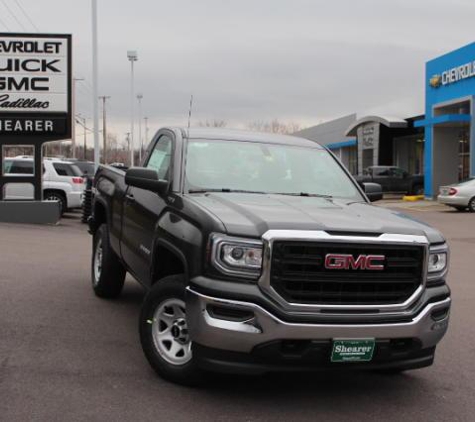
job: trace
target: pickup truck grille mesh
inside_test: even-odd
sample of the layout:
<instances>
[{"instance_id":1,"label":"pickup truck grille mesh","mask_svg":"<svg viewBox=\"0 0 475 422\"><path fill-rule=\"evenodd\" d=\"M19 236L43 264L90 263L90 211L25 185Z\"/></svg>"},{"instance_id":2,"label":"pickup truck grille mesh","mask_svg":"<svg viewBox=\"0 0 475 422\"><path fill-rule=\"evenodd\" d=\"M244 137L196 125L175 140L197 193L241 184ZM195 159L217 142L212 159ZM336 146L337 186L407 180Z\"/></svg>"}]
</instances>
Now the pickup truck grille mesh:
<instances>
[{"instance_id":1,"label":"pickup truck grille mesh","mask_svg":"<svg viewBox=\"0 0 475 422\"><path fill-rule=\"evenodd\" d=\"M296 241L274 241L273 246L270 277L271 287L288 302L307 304L348 305L363 305L394 304L401 303L408 299L422 283L423 277L424 247L418 246L376 244L378 245L338 243L320 243ZM384 270L343 269L339 270L325 268L324 262L327 254L351 254L355 259L361 255L385 255Z\"/></svg>"}]
</instances>

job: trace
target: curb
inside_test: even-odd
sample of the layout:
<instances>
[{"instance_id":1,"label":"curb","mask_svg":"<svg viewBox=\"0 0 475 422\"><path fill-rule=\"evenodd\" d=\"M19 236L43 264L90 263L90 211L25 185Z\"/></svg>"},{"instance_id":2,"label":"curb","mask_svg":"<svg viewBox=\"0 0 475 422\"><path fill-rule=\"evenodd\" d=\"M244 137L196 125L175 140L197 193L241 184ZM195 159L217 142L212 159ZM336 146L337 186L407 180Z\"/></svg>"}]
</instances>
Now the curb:
<instances>
[{"instance_id":1,"label":"curb","mask_svg":"<svg viewBox=\"0 0 475 422\"><path fill-rule=\"evenodd\" d=\"M423 200L425 199L424 195L405 195L407 196L403 196L402 200L404 201L413 202Z\"/></svg>"}]
</instances>

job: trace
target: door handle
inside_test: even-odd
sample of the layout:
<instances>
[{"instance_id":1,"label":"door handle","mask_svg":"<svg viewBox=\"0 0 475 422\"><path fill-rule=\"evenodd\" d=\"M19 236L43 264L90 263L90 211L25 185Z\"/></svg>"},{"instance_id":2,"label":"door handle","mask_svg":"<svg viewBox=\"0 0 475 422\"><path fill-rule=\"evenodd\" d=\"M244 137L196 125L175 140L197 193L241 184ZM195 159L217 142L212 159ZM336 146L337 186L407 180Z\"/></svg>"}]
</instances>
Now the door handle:
<instances>
[{"instance_id":1,"label":"door handle","mask_svg":"<svg viewBox=\"0 0 475 422\"><path fill-rule=\"evenodd\" d=\"M131 194L126 194L126 201L130 203L136 202L135 201L135 199L133 195Z\"/></svg>"}]
</instances>

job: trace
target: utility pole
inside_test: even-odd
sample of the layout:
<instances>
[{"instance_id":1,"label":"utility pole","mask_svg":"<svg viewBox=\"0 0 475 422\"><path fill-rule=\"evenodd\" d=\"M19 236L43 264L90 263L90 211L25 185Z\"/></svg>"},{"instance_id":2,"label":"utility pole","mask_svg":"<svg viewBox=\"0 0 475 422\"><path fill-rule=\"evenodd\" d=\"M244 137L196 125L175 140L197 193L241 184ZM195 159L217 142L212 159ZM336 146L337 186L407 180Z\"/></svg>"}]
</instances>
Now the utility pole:
<instances>
[{"instance_id":1,"label":"utility pole","mask_svg":"<svg viewBox=\"0 0 475 422\"><path fill-rule=\"evenodd\" d=\"M73 123L71 129L72 127L72 157L76 159L76 122L75 118L76 110L76 83L79 81L84 81L84 78L73 78L72 100L72 117Z\"/></svg>"},{"instance_id":2,"label":"utility pole","mask_svg":"<svg viewBox=\"0 0 475 422\"><path fill-rule=\"evenodd\" d=\"M106 100L110 98L110 96L99 96L100 97L98 98L102 100L103 123L103 163L107 165L107 160L106 162L107 156L107 141L106 120Z\"/></svg>"},{"instance_id":3,"label":"utility pole","mask_svg":"<svg viewBox=\"0 0 475 422\"><path fill-rule=\"evenodd\" d=\"M87 120L85 116L83 119L84 123L84 127L83 142L83 157L85 161L87 158Z\"/></svg>"},{"instance_id":4,"label":"utility pole","mask_svg":"<svg viewBox=\"0 0 475 422\"><path fill-rule=\"evenodd\" d=\"M130 115L131 120L130 122L131 128L130 132L131 136L130 161L130 167L134 166L134 117L135 119L134 110L135 95L134 80L134 62L138 60L137 51L133 50L129 50L127 53L127 57L131 64L131 81L130 79L131 86L130 91L131 89L130 96L130 109L131 117Z\"/></svg>"},{"instance_id":5,"label":"utility pole","mask_svg":"<svg viewBox=\"0 0 475 422\"><path fill-rule=\"evenodd\" d=\"M142 117L142 110L141 103L143 96L140 92L137 96L139 106L138 108L139 134L139 162L141 165L142 161L142 148L143 144L142 139L142 121L141 123Z\"/></svg>"}]
</instances>

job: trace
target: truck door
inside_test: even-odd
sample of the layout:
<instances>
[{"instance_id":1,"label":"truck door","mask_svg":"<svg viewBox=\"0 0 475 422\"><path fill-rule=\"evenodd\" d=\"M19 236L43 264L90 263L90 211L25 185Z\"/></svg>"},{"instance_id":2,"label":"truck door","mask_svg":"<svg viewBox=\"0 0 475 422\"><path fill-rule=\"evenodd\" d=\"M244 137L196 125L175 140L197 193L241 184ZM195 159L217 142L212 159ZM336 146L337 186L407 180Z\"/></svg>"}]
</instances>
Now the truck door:
<instances>
[{"instance_id":1,"label":"truck door","mask_svg":"<svg viewBox=\"0 0 475 422\"><path fill-rule=\"evenodd\" d=\"M394 192L407 192L409 187L409 181L407 172L401 169L393 166L390 170L391 182L391 190Z\"/></svg>"},{"instance_id":2,"label":"truck door","mask_svg":"<svg viewBox=\"0 0 475 422\"><path fill-rule=\"evenodd\" d=\"M372 181L381 185L382 187L383 192L387 192L391 191L389 168L387 167L378 167L376 166L371 168L372 172L373 179Z\"/></svg>"},{"instance_id":3,"label":"truck door","mask_svg":"<svg viewBox=\"0 0 475 422\"><path fill-rule=\"evenodd\" d=\"M152 258L151 254L156 227L159 217L166 205L165 200L154 192L134 187L128 186L124 203L121 243L121 249L122 257L128 267L138 279L144 283L149 283ZM144 167L156 170L160 179L169 180L169 172L173 147L173 139L167 135L162 135L156 142L152 149L150 154L145 163Z\"/></svg>"}]
</instances>

